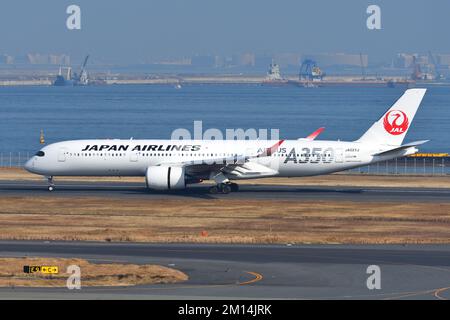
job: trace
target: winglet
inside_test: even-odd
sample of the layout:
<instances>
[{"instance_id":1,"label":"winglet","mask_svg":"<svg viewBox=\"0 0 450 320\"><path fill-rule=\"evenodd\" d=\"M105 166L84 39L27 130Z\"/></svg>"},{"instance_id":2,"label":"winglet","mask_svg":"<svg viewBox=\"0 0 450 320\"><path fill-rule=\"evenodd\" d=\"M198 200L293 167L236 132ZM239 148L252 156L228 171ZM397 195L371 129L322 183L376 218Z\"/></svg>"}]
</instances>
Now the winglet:
<instances>
[{"instance_id":1,"label":"winglet","mask_svg":"<svg viewBox=\"0 0 450 320\"><path fill-rule=\"evenodd\" d=\"M308 140L312 140L311 141L315 139L317 136L323 132L325 128L323 127L321 127L309 135L304 139Z\"/></svg>"}]
</instances>

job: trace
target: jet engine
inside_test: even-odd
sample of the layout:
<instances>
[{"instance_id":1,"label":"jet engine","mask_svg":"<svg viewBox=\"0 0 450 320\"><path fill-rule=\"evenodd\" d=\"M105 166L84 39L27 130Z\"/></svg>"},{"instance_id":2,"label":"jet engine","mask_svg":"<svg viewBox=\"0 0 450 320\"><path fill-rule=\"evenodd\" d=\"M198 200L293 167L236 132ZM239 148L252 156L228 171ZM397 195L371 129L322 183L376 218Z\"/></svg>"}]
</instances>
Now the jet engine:
<instances>
[{"instance_id":1,"label":"jet engine","mask_svg":"<svg viewBox=\"0 0 450 320\"><path fill-rule=\"evenodd\" d=\"M182 189L186 187L185 175L185 171L184 167L157 166L151 166L147 168L146 175L146 184L148 188L153 189L161 190Z\"/></svg>"}]
</instances>

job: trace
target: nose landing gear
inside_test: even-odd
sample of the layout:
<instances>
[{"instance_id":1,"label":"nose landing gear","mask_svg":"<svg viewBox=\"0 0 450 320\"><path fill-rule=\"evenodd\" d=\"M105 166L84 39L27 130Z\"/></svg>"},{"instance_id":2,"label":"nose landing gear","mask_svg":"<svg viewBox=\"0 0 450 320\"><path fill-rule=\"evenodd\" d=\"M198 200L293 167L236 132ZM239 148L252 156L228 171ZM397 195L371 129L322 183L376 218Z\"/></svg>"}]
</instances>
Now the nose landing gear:
<instances>
[{"instance_id":1,"label":"nose landing gear","mask_svg":"<svg viewBox=\"0 0 450 320\"><path fill-rule=\"evenodd\" d=\"M51 175L50 177L46 177L47 179L48 185L49 183L48 187L48 191L52 192L53 190L54 192L55 186L53 181L53 177Z\"/></svg>"}]
</instances>

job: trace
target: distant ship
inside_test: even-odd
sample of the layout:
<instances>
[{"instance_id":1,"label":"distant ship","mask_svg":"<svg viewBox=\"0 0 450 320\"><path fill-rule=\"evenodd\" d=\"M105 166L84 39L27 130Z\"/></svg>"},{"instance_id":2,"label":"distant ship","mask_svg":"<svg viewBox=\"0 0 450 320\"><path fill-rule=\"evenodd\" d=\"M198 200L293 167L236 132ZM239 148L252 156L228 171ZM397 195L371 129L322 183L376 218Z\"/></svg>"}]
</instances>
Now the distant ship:
<instances>
[{"instance_id":1,"label":"distant ship","mask_svg":"<svg viewBox=\"0 0 450 320\"><path fill-rule=\"evenodd\" d=\"M82 66L79 74L74 72L72 76L72 67L60 67L59 72L53 84L55 86L84 86L89 84L89 78L88 74L86 70L86 65L90 55L87 55ZM62 70L65 69L68 71L64 77Z\"/></svg>"},{"instance_id":2,"label":"distant ship","mask_svg":"<svg viewBox=\"0 0 450 320\"><path fill-rule=\"evenodd\" d=\"M269 69L266 77L264 81L263 79L262 85L284 85L288 84L288 81L281 76L279 65L277 64L272 60L272 62L269 66Z\"/></svg>"},{"instance_id":3,"label":"distant ship","mask_svg":"<svg viewBox=\"0 0 450 320\"><path fill-rule=\"evenodd\" d=\"M54 86L72 86L74 85L74 81L72 80L72 76L71 67L60 67L59 70L59 72L54 82L53 83ZM65 77L62 73L63 68L64 69L68 70Z\"/></svg>"}]
</instances>

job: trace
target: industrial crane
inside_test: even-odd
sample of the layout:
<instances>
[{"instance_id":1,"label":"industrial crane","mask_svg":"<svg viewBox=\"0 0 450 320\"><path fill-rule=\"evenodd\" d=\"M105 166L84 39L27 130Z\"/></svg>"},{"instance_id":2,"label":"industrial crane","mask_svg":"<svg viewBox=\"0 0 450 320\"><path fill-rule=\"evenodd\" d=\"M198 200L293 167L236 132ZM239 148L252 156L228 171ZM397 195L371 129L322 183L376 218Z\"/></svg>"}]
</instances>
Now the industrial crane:
<instances>
[{"instance_id":1,"label":"industrial crane","mask_svg":"<svg viewBox=\"0 0 450 320\"><path fill-rule=\"evenodd\" d=\"M76 85L88 85L89 81L88 72L87 74L86 67L89 57L89 55L88 54L85 58L80 71L79 76L76 75L75 80L76 78Z\"/></svg>"}]
</instances>

